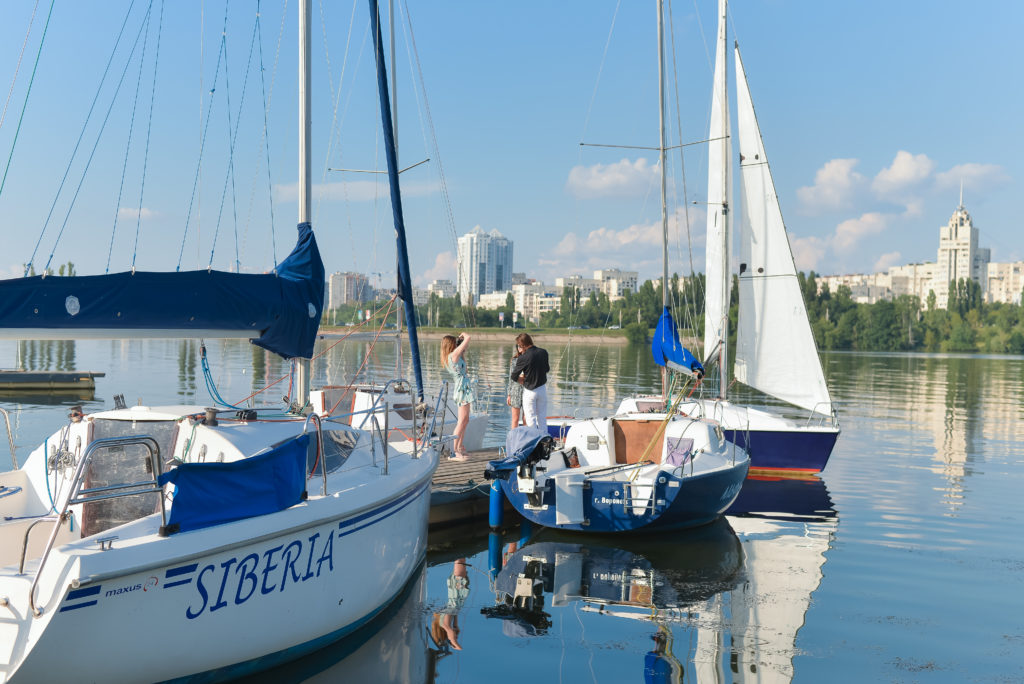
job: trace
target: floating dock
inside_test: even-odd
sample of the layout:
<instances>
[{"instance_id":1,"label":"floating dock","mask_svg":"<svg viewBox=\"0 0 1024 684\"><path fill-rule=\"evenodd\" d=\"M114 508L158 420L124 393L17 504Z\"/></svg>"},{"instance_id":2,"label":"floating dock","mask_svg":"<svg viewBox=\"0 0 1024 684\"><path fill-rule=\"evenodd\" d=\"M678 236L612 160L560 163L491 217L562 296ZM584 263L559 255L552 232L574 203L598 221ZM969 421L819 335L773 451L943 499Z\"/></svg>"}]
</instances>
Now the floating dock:
<instances>
[{"instance_id":1,"label":"floating dock","mask_svg":"<svg viewBox=\"0 0 1024 684\"><path fill-rule=\"evenodd\" d=\"M430 506L429 524L431 529L458 524L478 518L485 525L488 517L490 483L484 477L484 472L487 462L498 458L498 448L490 448L469 453L469 461L459 461L443 459L438 467L432 480Z\"/></svg>"},{"instance_id":2,"label":"floating dock","mask_svg":"<svg viewBox=\"0 0 1024 684\"><path fill-rule=\"evenodd\" d=\"M95 378L104 376L105 372L83 371L42 371L0 370L0 391L8 392L20 390L30 391L53 390L95 390Z\"/></svg>"}]
</instances>

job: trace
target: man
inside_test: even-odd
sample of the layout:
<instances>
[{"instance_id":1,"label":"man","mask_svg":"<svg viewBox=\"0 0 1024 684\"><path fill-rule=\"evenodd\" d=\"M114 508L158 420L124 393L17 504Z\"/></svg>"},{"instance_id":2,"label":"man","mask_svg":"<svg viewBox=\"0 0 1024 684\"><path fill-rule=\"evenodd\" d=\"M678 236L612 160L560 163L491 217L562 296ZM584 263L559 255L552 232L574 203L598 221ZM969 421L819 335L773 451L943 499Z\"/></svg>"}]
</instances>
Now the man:
<instances>
[{"instance_id":1,"label":"man","mask_svg":"<svg viewBox=\"0 0 1024 684\"><path fill-rule=\"evenodd\" d=\"M522 333L515 338L519 355L511 373L511 379L523 385L523 410L526 425L537 427L546 431L547 396L546 389L547 374L550 370L547 350L534 346L531 336L527 333Z\"/></svg>"}]
</instances>

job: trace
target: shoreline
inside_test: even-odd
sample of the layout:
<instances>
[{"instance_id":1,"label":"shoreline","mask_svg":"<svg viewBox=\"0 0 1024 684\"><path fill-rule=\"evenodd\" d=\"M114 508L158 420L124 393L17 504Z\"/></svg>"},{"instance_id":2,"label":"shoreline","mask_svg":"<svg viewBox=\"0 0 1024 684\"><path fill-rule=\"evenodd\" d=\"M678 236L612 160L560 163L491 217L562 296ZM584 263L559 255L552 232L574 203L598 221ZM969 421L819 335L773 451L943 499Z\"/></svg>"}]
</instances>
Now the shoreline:
<instances>
[{"instance_id":1,"label":"shoreline","mask_svg":"<svg viewBox=\"0 0 1024 684\"><path fill-rule=\"evenodd\" d=\"M425 329L419 328L418 333L419 339L432 340L439 340L446 334L469 332L474 341L498 341L511 343L519 333L526 332L532 335L540 346L544 343L566 343L573 342L606 344L620 346L628 345L630 343L621 330L602 331L598 330L563 332L532 331L519 328L495 329ZM317 336L326 337L341 337L350 331L347 327L321 326ZM375 336L376 332L368 330L354 333L353 337ZM381 337L393 337L396 333L393 329L381 333Z\"/></svg>"}]
</instances>

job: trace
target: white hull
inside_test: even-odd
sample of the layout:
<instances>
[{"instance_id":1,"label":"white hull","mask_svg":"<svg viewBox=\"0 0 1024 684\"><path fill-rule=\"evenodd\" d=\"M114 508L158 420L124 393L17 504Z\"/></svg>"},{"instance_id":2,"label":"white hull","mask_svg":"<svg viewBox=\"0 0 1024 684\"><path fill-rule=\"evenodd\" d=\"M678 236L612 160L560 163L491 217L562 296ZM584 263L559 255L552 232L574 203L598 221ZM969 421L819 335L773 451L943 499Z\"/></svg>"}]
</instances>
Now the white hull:
<instances>
[{"instance_id":1,"label":"white hull","mask_svg":"<svg viewBox=\"0 0 1024 684\"><path fill-rule=\"evenodd\" d=\"M391 452L386 476L382 474L383 455L371 455L366 434L329 426L360 438L345 462L327 473L327 495L322 495L322 472L307 480L309 498L281 511L160 537L161 515L156 513L53 548L42 567L35 595L36 618L29 604L29 590L40 564L39 557L29 561L20 575L17 564L0 569L0 594L10 602L0 613L0 681L62 681L130 682L174 679L202 673L209 681L270 667L346 635L386 607L408 581L425 554L431 477L439 459L432 449L417 459ZM258 431L276 434L301 430L302 422L200 425L196 439L212 445L217 436L236 443L250 441ZM31 486L31 474L45 471L39 448L20 472L3 474L0 484L16 478ZM0 525L4 549L20 548L25 526ZM0 501L5 511L17 502L32 508L35 489L30 486ZM40 525L34 535L45 537L53 523ZM105 551L97 541L117 537Z\"/></svg>"}]
</instances>

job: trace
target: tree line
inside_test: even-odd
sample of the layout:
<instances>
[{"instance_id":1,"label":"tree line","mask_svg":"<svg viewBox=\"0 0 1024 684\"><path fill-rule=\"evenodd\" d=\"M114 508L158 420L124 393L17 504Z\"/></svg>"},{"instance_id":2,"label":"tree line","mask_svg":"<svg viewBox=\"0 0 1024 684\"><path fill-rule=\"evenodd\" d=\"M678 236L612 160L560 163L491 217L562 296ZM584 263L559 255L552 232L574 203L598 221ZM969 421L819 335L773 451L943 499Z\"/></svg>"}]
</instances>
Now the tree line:
<instances>
[{"instance_id":1,"label":"tree line","mask_svg":"<svg viewBox=\"0 0 1024 684\"><path fill-rule=\"evenodd\" d=\"M984 303L980 285L969 278L950 282L947 309L938 309L934 291L922 302L918 296L906 295L869 304L855 302L849 287L841 286L833 293L826 283L819 289L815 272L797 274L815 342L820 350L1024 353L1024 314L1018 304ZM631 341L639 343L647 341L662 312L661 280L644 282L638 289L613 302L604 293L595 292L583 297L578 288L565 287L558 308L541 313L539 326L530 322L518 311L518 328L622 328ZM444 299L433 292L426 303L416 308L419 325L446 328L473 327L500 327L503 314L505 327L511 327L515 308L511 292L502 308L495 310L464 306L458 296ZM702 339L704 324L704 274L687 277L673 276L670 280L670 306L682 336ZM375 311L380 303L345 306L325 314L325 322L340 325L358 323L368 310ZM738 312L738 280L734 275L730 311L730 335L735 338Z\"/></svg>"}]
</instances>

